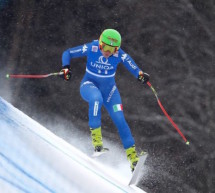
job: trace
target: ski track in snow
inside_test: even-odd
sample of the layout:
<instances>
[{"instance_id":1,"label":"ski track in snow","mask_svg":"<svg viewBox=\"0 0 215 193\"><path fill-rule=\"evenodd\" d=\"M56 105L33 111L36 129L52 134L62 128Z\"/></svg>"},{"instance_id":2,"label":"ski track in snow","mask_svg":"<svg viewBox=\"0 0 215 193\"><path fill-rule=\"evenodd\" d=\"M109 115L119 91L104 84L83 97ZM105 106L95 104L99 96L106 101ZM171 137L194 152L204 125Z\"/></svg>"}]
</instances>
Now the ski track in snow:
<instances>
[{"instance_id":1,"label":"ski track in snow","mask_svg":"<svg viewBox=\"0 0 215 193\"><path fill-rule=\"evenodd\" d=\"M93 159L88 156L58 137L4 100L0 97L0 183L0 192L5 193L18 192L35 193L50 193L93 192L145 192L134 186L127 186L130 176L132 175L128 173L128 165L124 164L119 165L117 169L110 165L102 164L97 157L97 159ZM123 175L120 175L121 171Z\"/></svg>"}]
</instances>

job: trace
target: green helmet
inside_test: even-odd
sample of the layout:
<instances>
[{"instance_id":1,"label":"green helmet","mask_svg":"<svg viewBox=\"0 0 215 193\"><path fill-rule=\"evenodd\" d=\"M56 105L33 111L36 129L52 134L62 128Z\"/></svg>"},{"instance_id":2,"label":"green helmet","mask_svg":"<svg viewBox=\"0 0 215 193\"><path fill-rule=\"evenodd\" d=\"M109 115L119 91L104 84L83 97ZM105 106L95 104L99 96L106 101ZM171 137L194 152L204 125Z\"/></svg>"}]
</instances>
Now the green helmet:
<instances>
[{"instance_id":1,"label":"green helmet","mask_svg":"<svg viewBox=\"0 0 215 193\"><path fill-rule=\"evenodd\" d=\"M111 46L116 47L119 49L119 48L121 44L121 36L119 32L113 29L107 29L103 31L99 39L99 44L102 45L100 44L104 43Z\"/></svg>"}]
</instances>

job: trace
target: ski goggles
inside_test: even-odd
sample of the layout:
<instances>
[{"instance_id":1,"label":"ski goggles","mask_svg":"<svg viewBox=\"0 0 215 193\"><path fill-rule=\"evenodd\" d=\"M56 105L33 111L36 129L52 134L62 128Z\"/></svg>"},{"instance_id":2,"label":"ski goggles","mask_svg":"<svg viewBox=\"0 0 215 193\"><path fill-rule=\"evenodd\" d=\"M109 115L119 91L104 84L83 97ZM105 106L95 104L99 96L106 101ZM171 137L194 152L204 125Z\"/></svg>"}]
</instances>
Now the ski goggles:
<instances>
[{"instance_id":1,"label":"ski goggles","mask_svg":"<svg viewBox=\"0 0 215 193\"><path fill-rule=\"evenodd\" d=\"M117 47L111 46L106 44L102 42L100 45L100 49L106 52L106 51L110 51L112 54L116 52L119 48Z\"/></svg>"}]
</instances>

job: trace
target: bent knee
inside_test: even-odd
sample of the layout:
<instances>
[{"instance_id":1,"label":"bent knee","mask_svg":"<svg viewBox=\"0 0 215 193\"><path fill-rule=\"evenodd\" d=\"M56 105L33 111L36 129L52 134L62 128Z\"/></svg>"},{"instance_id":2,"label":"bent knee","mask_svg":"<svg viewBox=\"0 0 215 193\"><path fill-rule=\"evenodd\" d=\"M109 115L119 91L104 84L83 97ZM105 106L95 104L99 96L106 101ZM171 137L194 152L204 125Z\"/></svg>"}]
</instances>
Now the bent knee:
<instances>
[{"instance_id":1,"label":"bent knee","mask_svg":"<svg viewBox=\"0 0 215 193\"><path fill-rule=\"evenodd\" d=\"M96 101L101 104L103 103L103 98L101 94L102 93L96 92L94 93L90 93L92 94L88 97L90 97L89 102L92 103L93 102L94 103Z\"/></svg>"}]
</instances>

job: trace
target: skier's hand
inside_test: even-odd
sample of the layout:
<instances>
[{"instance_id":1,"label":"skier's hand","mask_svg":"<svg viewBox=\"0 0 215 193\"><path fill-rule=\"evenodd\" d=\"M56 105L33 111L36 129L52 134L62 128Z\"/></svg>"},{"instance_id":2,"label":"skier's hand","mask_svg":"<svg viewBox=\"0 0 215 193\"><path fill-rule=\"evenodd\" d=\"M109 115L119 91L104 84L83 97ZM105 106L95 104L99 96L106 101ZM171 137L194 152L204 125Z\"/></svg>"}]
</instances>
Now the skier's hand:
<instances>
[{"instance_id":1,"label":"skier's hand","mask_svg":"<svg viewBox=\"0 0 215 193\"><path fill-rule=\"evenodd\" d=\"M62 73L64 74L60 75L64 80L69 81L71 78L71 70L69 64L68 66L64 66L62 70L59 72L64 72Z\"/></svg>"},{"instance_id":2,"label":"skier's hand","mask_svg":"<svg viewBox=\"0 0 215 193\"><path fill-rule=\"evenodd\" d=\"M138 76L138 80L142 83L144 84L148 82L150 77L150 75L141 71L140 71Z\"/></svg>"}]
</instances>

